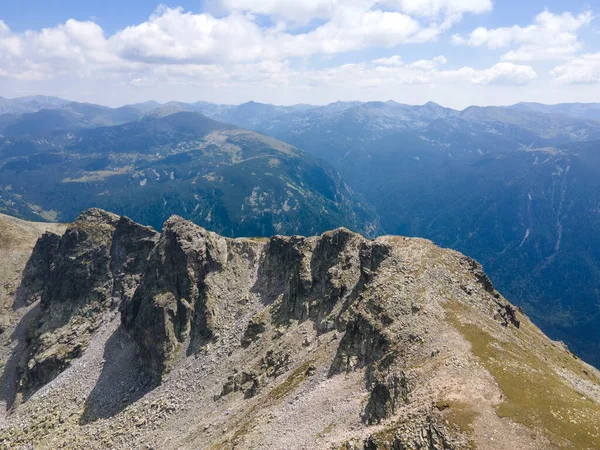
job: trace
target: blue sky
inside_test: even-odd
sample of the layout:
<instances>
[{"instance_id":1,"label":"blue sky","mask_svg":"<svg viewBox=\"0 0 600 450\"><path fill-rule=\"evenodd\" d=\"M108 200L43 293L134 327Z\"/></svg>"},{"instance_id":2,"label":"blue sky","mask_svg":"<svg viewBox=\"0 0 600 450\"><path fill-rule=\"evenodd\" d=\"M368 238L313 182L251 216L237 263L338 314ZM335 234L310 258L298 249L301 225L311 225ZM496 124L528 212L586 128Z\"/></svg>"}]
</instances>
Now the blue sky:
<instances>
[{"instance_id":1,"label":"blue sky","mask_svg":"<svg viewBox=\"0 0 600 450\"><path fill-rule=\"evenodd\" d=\"M101 2L20 0L0 3L0 96L11 97L36 94L55 95L75 100L115 105L152 99L236 103L252 100L283 104L302 102L323 103L339 100L393 100L415 104L431 101L458 108L473 104L506 104L529 100L550 103L573 101L600 101L600 5L582 1L418 0L222 0L165 2L105 0Z\"/></svg>"}]
</instances>

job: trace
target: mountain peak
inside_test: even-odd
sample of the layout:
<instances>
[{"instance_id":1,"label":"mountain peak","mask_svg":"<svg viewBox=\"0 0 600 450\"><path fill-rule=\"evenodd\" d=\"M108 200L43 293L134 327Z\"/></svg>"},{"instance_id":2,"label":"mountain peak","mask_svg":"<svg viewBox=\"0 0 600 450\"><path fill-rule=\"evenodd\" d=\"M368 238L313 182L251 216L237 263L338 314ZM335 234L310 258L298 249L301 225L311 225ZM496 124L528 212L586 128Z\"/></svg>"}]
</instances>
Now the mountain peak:
<instances>
[{"instance_id":1,"label":"mountain peak","mask_svg":"<svg viewBox=\"0 0 600 450\"><path fill-rule=\"evenodd\" d=\"M91 223L108 224L114 225L119 220L119 216L116 215L103 210L99 208L91 208L81 213L76 219L75 222L78 223L83 223L87 222Z\"/></svg>"}]
</instances>

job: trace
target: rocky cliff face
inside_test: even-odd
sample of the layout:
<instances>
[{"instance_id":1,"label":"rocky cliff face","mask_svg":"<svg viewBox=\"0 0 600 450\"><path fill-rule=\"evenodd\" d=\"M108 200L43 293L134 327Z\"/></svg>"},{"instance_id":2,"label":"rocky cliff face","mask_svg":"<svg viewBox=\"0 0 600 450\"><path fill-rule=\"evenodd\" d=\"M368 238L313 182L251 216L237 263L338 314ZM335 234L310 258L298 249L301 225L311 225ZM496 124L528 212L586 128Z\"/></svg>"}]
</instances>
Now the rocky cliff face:
<instances>
[{"instance_id":1,"label":"rocky cliff face","mask_svg":"<svg viewBox=\"0 0 600 450\"><path fill-rule=\"evenodd\" d=\"M52 380L85 351L93 334L105 318L105 314L123 299L129 299L136 285L148 254L157 239L157 233L153 230L101 210L91 209L80 215L62 236L47 234L40 238L25 269L20 299L24 304L30 304L39 299L39 307L35 319L28 325L27 344L27 353L19 369L21 373L19 390L27 394Z\"/></svg>"},{"instance_id":2,"label":"rocky cliff face","mask_svg":"<svg viewBox=\"0 0 600 450\"><path fill-rule=\"evenodd\" d=\"M484 449L599 448L600 375L558 344L550 341L496 291L478 263L456 252L437 247L428 241L389 236L370 241L343 228L313 237L273 237L269 239L227 239L175 216L166 222L160 235L151 229L100 210L88 210L61 237L46 234L39 241L26 268L19 301L35 313L25 324L27 339L10 357L19 363L5 365L3 380L13 380L24 401L6 416L0 430L0 446L46 448L315 448L357 450L388 449Z\"/></svg>"}]
</instances>

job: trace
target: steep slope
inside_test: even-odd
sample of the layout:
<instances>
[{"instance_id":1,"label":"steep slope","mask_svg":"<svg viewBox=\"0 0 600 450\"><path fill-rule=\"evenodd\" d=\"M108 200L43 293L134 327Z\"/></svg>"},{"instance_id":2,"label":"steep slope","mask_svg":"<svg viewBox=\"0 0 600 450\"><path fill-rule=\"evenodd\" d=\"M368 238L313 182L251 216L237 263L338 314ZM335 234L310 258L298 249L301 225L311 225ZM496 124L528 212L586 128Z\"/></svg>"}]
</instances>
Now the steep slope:
<instances>
[{"instance_id":1,"label":"steep slope","mask_svg":"<svg viewBox=\"0 0 600 450\"><path fill-rule=\"evenodd\" d=\"M592 156L593 150L580 152L576 145L598 148L597 141L581 141L599 136L600 122L591 120L596 104L537 105L521 104L510 107L472 107L460 112L429 103L418 107L390 102L340 102L321 107L301 105L281 107L250 102L241 106L172 102L162 105L153 103L128 107L150 116L119 128L53 133L27 138L0 136L0 176L0 210L26 219L71 221L81 209L100 205L159 228L171 214L180 214L224 235L268 235L274 233L313 234L342 224L372 235L383 232L428 238L479 259L506 297L522 306L548 335L565 341L577 354L600 367L598 347L599 295L595 286L600 282L597 208L597 175L600 165ZM334 169L313 160L298 173L292 164L278 167L281 173L275 185L271 184L278 175L263 159L223 164L218 161L228 153L220 140L216 157L206 158L204 131L190 132L174 128L167 121L180 121L182 110L200 111L209 116L259 129L328 161ZM315 191L314 201L300 202L299 211L287 228L283 228L286 205L288 186L280 182L282 177L297 180L291 192L302 197ZM265 136L252 135L238 146L248 149ZM178 139L191 151L198 145L202 150L179 154ZM337 201L325 194L333 184ZM308 191L302 184L307 176L311 181ZM0 115L0 129L9 117ZM53 128L53 120L46 120L43 125ZM313 178L315 163L321 175ZM54 115L65 114L64 110L49 112ZM328 213L320 214L323 202ZM147 153L158 149L158 157ZM227 136L230 143L238 138Z\"/></svg>"},{"instance_id":2,"label":"steep slope","mask_svg":"<svg viewBox=\"0 0 600 450\"><path fill-rule=\"evenodd\" d=\"M61 224L41 223L23 221L0 213L0 333L4 331L15 318L13 307L13 301L21 282L22 273L37 241L46 232L62 234L66 226Z\"/></svg>"},{"instance_id":3,"label":"steep slope","mask_svg":"<svg viewBox=\"0 0 600 450\"><path fill-rule=\"evenodd\" d=\"M362 205L333 168L314 157L270 137L211 120L197 113L181 112L163 117L154 116L115 127L103 127L66 134L49 134L43 139L25 139L19 143L6 141L0 151L0 210L25 217L35 214L49 220L71 221L82 209L98 206L126 214L141 222L159 228L170 215L176 213L229 236L250 235L262 236L277 233L314 234L339 225L344 225L361 232L374 233L378 230L376 218L368 206Z\"/></svg>"},{"instance_id":4,"label":"steep slope","mask_svg":"<svg viewBox=\"0 0 600 450\"><path fill-rule=\"evenodd\" d=\"M312 238L275 236L269 239L227 239L177 217L169 218L159 236L150 229L97 209L84 212L63 236L46 272L31 273L23 282L27 286L43 277L49 281L37 307L38 319L29 322L28 340L4 367L3 380L29 380L39 361L39 345L70 335L63 343L79 349L44 377L38 385L16 382L17 400L0 425L0 443L8 448L113 448L208 449L309 448L367 450L386 449L594 449L600 447L600 372L576 359L563 345L549 340L495 290L477 262L454 251L442 249L425 240L388 236L371 241L342 228ZM40 354L47 360L58 360L69 353L51 345ZM61 274L74 272L77 284ZM51 330L44 325L51 322L63 324ZM30 265L42 256L34 251Z\"/></svg>"}]
</instances>

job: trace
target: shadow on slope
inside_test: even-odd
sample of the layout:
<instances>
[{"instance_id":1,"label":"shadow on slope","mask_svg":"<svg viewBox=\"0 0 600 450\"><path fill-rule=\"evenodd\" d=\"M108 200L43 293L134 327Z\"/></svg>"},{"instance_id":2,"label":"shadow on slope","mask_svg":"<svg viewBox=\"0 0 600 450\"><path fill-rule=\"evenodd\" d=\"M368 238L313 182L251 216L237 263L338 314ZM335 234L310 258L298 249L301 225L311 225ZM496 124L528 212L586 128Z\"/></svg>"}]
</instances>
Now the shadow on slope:
<instances>
[{"instance_id":1,"label":"shadow on slope","mask_svg":"<svg viewBox=\"0 0 600 450\"><path fill-rule=\"evenodd\" d=\"M36 319L40 312L39 302L27 312L22 318L14 330L10 338L10 342L17 342L8 360L0 377L0 401L6 405L6 411L9 411L17 404L21 402L17 400L18 392L18 383L20 372L27 362L27 332L30 322ZM35 391L27 393L25 400L31 396Z\"/></svg>"},{"instance_id":2,"label":"shadow on slope","mask_svg":"<svg viewBox=\"0 0 600 450\"><path fill-rule=\"evenodd\" d=\"M104 365L98 381L86 401L84 412L81 418L81 424L91 423L99 419L112 417L156 387L144 372L136 353L136 346L131 337L119 326L106 343L104 350Z\"/></svg>"}]
</instances>

